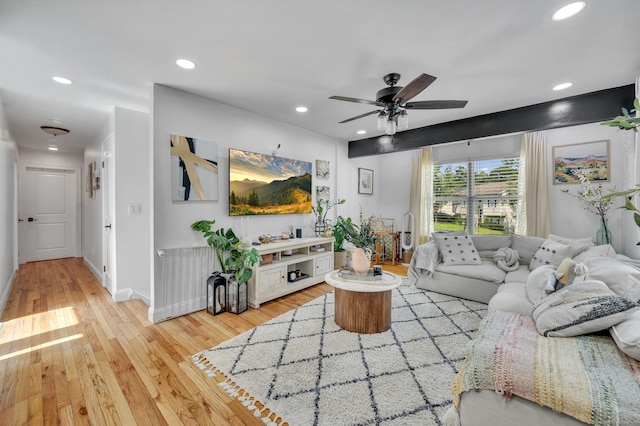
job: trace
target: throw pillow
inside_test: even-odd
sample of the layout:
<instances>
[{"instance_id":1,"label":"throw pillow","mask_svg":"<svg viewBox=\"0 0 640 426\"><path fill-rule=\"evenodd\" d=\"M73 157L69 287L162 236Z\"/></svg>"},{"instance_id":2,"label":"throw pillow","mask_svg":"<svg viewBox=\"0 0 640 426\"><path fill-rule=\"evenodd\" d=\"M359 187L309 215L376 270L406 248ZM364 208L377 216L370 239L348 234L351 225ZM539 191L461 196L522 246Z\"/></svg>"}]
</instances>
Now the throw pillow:
<instances>
[{"instance_id":1,"label":"throw pillow","mask_svg":"<svg viewBox=\"0 0 640 426\"><path fill-rule=\"evenodd\" d=\"M595 245L592 238L569 238L552 234L550 234L547 238L570 246L570 253L569 257L573 258L583 252L591 248L595 247Z\"/></svg>"},{"instance_id":2,"label":"throw pillow","mask_svg":"<svg viewBox=\"0 0 640 426\"><path fill-rule=\"evenodd\" d=\"M610 245L599 245L591 248L585 251L574 257L574 260L581 263L585 263L586 259L597 257L605 257L616 258L616 253L614 248Z\"/></svg>"},{"instance_id":3,"label":"throw pillow","mask_svg":"<svg viewBox=\"0 0 640 426\"><path fill-rule=\"evenodd\" d=\"M540 247L540 248L532 258L528 268L533 271L536 268L543 265L553 265L557 267L564 258L569 257L570 253L570 246L550 239L547 239Z\"/></svg>"},{"instance_id":4,"label":"throw pillow","mask_svg":"<svg viewBox=\"0 0 640 426\"><path fill-rule=\"evenodd\" d=\"M595 332L606 329L626 319L640 308L637 304L615 294L603 282L594 280L573 284L545 297L535 305L532 315L537 329L540 334L546 336L569 337Z\"/></svg>"},{"instance_id":5,"label":"throw pillow","mask_svg":"<svg viewBox=\"0 0 640 426\"><path fill-rule=\"evenodd\" d=\"M468 235L448 235L434 235L434 239L443 259L443 265L447 266L452 265L476 265L481 264L481 259L471 239Z\"/></svg>"},{"instance_id":6,"label":"throw pillow","mask_svg":"<svg viewBox=\"0 0 640 426\"><path fill-rule=\"evenodd\" d=\"M640 361L640 311L636 311L630 316L628 318L617 324L612 326L609 330L611 335L616 343L619 349L632 358Z\"/></svg>"},{"instance_id":7,"label":"throw pillow","mask_svg":"<svg viewBox=\"0 0 640 426\"><path fill-rule=\"evenodd\" d=\"M630 264L622 262L620 259L607 257L592 257L585 259L584 264L589 268L589 279L598 280L603 281L613 292L634 302L640 301L640 270Z\"/></svg>"},{"instance_id":8,"label":"throw pillow","mask_svg":"<svg viewBox=\"0 0 640 426\"><path fill-rule=\"evenodd\" d=\"M555 267L552 265L543 265L530 272L526 281L526 295L530 302L535 305L545 297L547 293L545 289L549 286L555 286L556 281L555 272Z\"/></svg>"}]
</instances>

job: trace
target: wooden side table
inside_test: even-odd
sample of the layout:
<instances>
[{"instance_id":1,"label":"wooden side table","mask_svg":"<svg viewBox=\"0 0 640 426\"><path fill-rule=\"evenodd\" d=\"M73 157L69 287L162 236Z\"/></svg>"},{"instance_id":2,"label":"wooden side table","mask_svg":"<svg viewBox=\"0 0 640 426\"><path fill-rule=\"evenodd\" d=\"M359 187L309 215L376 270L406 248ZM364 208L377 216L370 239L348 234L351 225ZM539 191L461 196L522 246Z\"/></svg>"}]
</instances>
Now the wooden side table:
<instances>
[{"instance_id":1,"label":"wooden side table","mask_svg":"<svg viewBox=\"0 0 640 426\"><path fill-rule=\"evenodd\" d=\"M383 272L381 281L364 281L343 279L340 275L338 270L327 273L324 280L335 288L335 322L340 328L352 332L367 334L379 333L388 330L391 324L391 290L399 286L402 281L400 277L388 272Z\"/></svg>"}]
</instances>

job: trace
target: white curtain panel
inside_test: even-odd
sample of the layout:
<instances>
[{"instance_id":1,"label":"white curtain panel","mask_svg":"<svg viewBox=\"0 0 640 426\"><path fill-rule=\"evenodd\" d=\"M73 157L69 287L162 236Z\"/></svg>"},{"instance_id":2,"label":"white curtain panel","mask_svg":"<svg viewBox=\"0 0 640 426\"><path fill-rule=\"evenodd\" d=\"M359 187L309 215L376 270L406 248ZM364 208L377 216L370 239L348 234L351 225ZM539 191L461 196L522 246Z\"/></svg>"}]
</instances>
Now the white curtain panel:
<instances>
[{"instance_id":1,"label":"white curtain panel","mask_svg":"<svg viewBox=\"0 0 640 426\"><path fill-rule=\"evenodd\" d=\"M433 204L432 200L433 186L433 164L432 147L415 150L412 157L411 176L410 211L414 215L416 236L413 237L413 242L416 247L427 242L432 231L433 215Z\"/></svg>"},{"instance_id":2,"label":"white curtain panel","mask_svg":"<svg viewBox=\"0 0 640 426\"><path fill-rule=\"evenodd\" d=\"M546 238L550 233L549 184L548 178L549 164L546 146L546 138L544 132L532 132L523 134L522 143L522 150L524 154L525 171L524 176L524 199L526 215L526 230L525 235Z\"/></svg>"}]
</instances>

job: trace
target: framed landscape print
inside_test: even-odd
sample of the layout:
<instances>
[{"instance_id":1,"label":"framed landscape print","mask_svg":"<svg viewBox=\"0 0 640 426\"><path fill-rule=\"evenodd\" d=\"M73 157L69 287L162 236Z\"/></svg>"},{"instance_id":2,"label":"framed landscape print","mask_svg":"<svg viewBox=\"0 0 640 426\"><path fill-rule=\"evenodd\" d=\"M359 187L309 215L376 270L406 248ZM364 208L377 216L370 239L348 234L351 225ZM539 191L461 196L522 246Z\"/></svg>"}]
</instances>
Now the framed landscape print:
<instances>
[{"instance_id":1,"label":"framed landscape print","mask_svg":"<svg viewBox=\"0 0 640 426\"><path fill-rule=\"evenodd\" d=\"M360 168L358 170L358 193L361 194L369 194L369 195L373 194L373 170Z\"/></svg>"},{"instance_id":2,"label":"framed landscape print","mask_svg":"<svg viewBox=\"0 0 640 426\"><path fill-rule=\"evenodd\" d=\"M552 155L553 157L553 184L569 184L580 183L579 174L583 174L590 181L609 181L609 140L596 141L553 147Z\"/></svg>"}]
</instances>

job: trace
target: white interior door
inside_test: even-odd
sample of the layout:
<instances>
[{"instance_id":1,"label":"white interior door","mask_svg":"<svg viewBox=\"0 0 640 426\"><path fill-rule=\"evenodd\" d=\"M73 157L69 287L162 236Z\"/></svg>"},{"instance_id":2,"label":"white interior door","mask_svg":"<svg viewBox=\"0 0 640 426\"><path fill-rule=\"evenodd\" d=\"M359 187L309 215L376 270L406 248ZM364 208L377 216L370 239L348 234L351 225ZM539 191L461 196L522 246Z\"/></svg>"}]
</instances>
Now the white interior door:
<instances>
[{"instance_id":1,"label":"white interior door","mask_svg":"<svg viewBox=\"0 0 640 426\"><path fill-rule=\"evenodd\" d=\"M103 144L102 171L103 216L104 233L103 238L103 255L104 275L103 283L107 290L113 295L116 283L114 275L115 271L115 210L113 172L113 152L112 137L109 137Z\"/></svg>"},{"instance_id":2,"label":"white interior door","mask_svg":"<svg viewBox=\"0 0 640 426\"><path fill-rule=\"evenodd\" d=\"M76 179L76 170L26 167L26 192L22 195L25 205L23 220L23 232L20 238L24 238L24 246L27 254L26 261L34 261L54 259L75 256L77 251L77 240L76 236L78 215L76 207L77 196Z\"/></svg>"}]
</instances>

